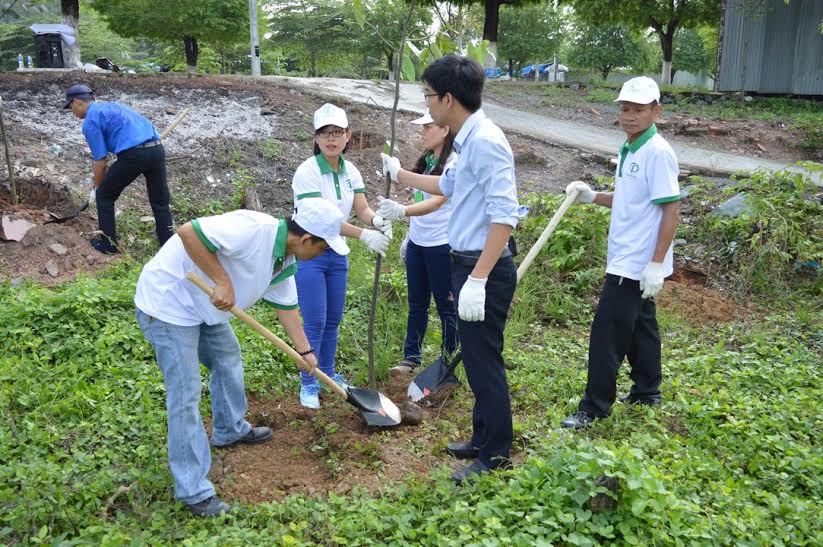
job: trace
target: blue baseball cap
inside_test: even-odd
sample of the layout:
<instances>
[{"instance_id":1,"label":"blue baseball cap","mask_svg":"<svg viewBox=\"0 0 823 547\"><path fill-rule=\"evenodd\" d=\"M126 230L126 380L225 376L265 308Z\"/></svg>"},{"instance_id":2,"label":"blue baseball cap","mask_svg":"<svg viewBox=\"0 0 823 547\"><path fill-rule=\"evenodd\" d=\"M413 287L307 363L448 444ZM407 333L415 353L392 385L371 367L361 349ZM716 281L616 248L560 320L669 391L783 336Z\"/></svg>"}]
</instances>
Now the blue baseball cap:
<instances>
[{"instance_id":1,"label":"blue baseball cap","mask_svg":"<svg viewBox=\"0 0 823 547\"><path fill-rule=\"evenodd\" d=\"M71 85L66 92L66 97L63 109L69 108L72 101L76 99L93 99L94 97L93 91L87 86L82 84Z\"/></svg>"}]
</instances>

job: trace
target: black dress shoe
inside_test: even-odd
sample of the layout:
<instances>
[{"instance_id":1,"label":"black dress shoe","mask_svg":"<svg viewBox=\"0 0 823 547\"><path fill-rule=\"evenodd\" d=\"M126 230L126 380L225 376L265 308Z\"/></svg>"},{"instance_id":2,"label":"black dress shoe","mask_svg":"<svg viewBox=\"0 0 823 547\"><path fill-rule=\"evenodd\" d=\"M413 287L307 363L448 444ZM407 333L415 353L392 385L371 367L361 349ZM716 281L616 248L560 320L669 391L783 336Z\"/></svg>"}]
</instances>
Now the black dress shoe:
<instances>
[{"instance_id":1,"label":"black dress shoe","mask_svg":"<svg viewBox=\"0 0 823 547\"><path fill-rule=\"evenodd\" d=\"M224 445L213 444L217 448L228 448L237 444L259 444L267 441L272 438L272 431L269 427L262 426L258 427L254 427L243 437L231 443Z\"/></svg>"},{"instance_id":2,"label":"black dress shoe","mask_svg":"<svg viewBox=\"0 0 823 547\"><path fill-rule=\"evenodd\" d=\"M215 495L202 501L192 504L186 504L186 506L193 515L199 517L212 517L219 516L222 514L227 514L231 512L230 506Z\"/></svg>"},{"instance_id":3,"label":"black dress shoe","mask_svg":"<svg viewBox=\"0 0 823 547\"><path fill-rule=\"evenodd\" d=\"M630 394L628 394L619 398L620 402L628 404L639 404L649 406L656 406L662 404L662 398L660 395L651 397L641 398L637 398Z\"/></svg>"},{"instance_id":4,"label":"black dress shoe","mask_svg":"<svg viewBox=\"0 0 823 547\"><path fill-rule=\"evenodd\" d=\"M481 474L490 472L492 470L480 461L477 459L468 465L456 471L451 474L451 479L459 485L463 483L464 481L476 478Z\"/></svg>"},{"instance_id":5,"label":"black dress shoe","mask_svg":"<svg viewBox=\"0 0 823 547\"><path fill-rule=\"evenodd\" d=\"M479 454L479 449L472 446L470 442L465 441L463 442L456 442L448 443L446 449L447 453L458 459L475 459Z\"/></svg>"},{"instance_id":6,"label":"black dress shoe","mask_svg":"<svg viewBox=\"0 0 823 547\"><path fill-rule=\"evenodd\" d=\"M590 425L595 418L583 411L579 411L568 417L561 422L561 426L565 428L576 429L580 429Z\"/></svg>"}]
</instances>

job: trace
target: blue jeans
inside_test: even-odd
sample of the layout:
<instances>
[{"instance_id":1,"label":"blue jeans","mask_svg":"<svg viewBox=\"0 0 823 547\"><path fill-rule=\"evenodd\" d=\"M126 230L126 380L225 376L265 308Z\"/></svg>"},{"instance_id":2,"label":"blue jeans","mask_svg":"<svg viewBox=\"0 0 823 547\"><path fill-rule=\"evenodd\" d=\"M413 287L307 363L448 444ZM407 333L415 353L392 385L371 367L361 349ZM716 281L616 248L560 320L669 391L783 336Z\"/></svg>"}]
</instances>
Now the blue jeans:
<instances>
[{"instance_id":1,"label":"blue jeans","mask_svg":"<svg viewBox=\"0 0 823 547\"><path fill-rule=\"evenodd\" d=\"M448 244L432 247L423 247L409 241L407 246L406 263L409 310L406 339L404 349L404 360L418 364L421 360L421 349L427 328L430 303L433 295L442 326L442 351L448 354L454 353L457 345L457 317L455 305L455 297L452 287L452 265L449 253L451 248Z\"/></svg>"},{"instance_id":2,"label":"blue jeans","mask_svg":"<svg viewBox=\"0 0 823 547\"><path fill-rule=\"evenodd\" d=\"M212 441L218 445L230 444L244 436L251 430L251 425L244 419L247 409L239 342L229 324L223 323L211 326L204 324L189 327L173 325L148 315L137 308L136 315L141 331L154 348L158 364L163 374L166 391L166 405L168 416L168 461L175 485L175 498L186 504L197 503L215 495L214 487L207 477L211 464L210 446L199 411L201 391L201 361L210 371L210 388L212 411Z\"/></svg>"},{"instance_id":3,"label":"blue jeans","mask_svg":"<svg viewBox=\"0 0 823 547\"><path fill-rule=\"evenodd\" d=\"M338 329L342 319L345 301L348 270L348 261L346 256L340 255L328 248L324 253L308 261L301 261L295 276L298 294L298 303L303 322L305 334L310 344L314 348L320 370L330 376L335 374L335 357L338 341ZM301 385L310 385L318 382L314 376L301 372Z\"/></svg>"}]
</instances>

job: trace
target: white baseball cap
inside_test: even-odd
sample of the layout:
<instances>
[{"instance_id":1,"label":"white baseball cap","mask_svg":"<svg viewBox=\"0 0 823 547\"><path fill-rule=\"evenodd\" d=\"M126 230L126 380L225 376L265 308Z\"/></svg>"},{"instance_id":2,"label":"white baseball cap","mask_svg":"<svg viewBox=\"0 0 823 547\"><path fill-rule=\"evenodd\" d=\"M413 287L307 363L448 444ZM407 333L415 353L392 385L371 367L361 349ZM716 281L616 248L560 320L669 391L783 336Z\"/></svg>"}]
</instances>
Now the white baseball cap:
<instances>
[{"instance_id":1,"label":"white baseball cap","mask_svg":"<svg viewBox=\"0 0 823 547\"><path fill-rule=\"evenodd\" d=\"M297 207L292 219L302 228L312 235L324 239L330 248L340 255L346 255L351 251L340 234L341 226L344 220L344 216L336 206L322 198L305 198L298 201Z\"/></svg>"},{"instance_id":2,"label":"white baseball cap","mask_svg":"<svg viewBox=\"0 0 823 547\"><path fill-rule=\"evenodd\" d=\"M348 127L348 122L346 114L344 110L336 106L329 103L326 103L317 110L315 111L313 121L314 129L317 130L329 125L333 125L344 129Z\"/></svg>"},{"instance_id":3,"label":"white baseball cap","mask_svg":"<svg viewBox=\"0 0 823 547\"><path fill-rule=\"evenodd\" d=\"M424 115L410 122L411 123L417 125L424 125L434 123L434 121L430 114L429 110L427 109Z\"/></svg>"},{"instance_id":4,"label":"white baseball cap","mask_svg":"<svg viewBox=\"0 0 823 547\"><path fill-rule=\"evenodd\" d=\"M625 101L640 104L647 104L660 101L660 91L656 81L649 77L645 76L639 76L631 79L624 83L618 97L614 102Z\"/></svg>"}]
</instances>

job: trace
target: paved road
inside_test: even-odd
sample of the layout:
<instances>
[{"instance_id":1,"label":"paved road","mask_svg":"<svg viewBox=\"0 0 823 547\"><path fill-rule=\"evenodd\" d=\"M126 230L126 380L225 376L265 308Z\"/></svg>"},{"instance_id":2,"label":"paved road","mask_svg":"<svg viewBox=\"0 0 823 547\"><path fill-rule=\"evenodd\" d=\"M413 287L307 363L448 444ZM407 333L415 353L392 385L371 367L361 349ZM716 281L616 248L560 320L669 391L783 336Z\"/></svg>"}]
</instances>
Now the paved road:
<instances>
[{"instance_id":1,"label":"paved road","mask_svg":"<svg viewBox=\"0 0 823 547\"><path fill-rule=\"evenodd\" d=\"M625 134L621 131L575 122L566 121L515 110L495 102L485 101L484 110L501 128L546 141L607 155L614 155L625 140ZM786 162L746 156L699 148L671 139L671 143L676 153L681 167L696 172L724 175L741 172L751 172L760 168L775 170L788 169L793 171L802 170ZM325 78L300 78L268 76L263 80L275 81L317 94L342 96L348 99L389 109L393 107L395 84L387 81L354 80ZM420 114L426 110L420 84L401 83L399 109ZM814 178L822 185L821 175L817 173Z\"/></svg>"}]
</instances>

